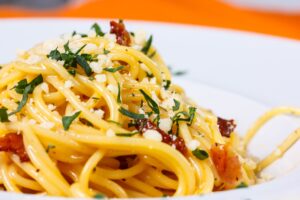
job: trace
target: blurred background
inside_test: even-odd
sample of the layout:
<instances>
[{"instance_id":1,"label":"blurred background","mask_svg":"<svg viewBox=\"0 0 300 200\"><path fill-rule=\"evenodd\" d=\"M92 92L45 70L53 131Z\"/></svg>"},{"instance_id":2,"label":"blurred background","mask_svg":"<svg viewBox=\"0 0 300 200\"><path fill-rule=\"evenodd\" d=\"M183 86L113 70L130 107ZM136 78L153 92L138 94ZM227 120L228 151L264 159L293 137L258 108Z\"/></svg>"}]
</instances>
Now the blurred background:
<instances>
[{"instance_id":1,"label":"blurred background","mask_svg":"<svg viewBox=\"0 0 300 200\"><path fill-rule=\"evenodd\" d=\"M193 24L249 31L296 39L300 39L300 0L146 0L142 1L138 0L47 0L0 0L0 18L23 17L73 17L96 18L118 18L140 20L146 20L167 22Z\"/></svg>"}]
</instances>

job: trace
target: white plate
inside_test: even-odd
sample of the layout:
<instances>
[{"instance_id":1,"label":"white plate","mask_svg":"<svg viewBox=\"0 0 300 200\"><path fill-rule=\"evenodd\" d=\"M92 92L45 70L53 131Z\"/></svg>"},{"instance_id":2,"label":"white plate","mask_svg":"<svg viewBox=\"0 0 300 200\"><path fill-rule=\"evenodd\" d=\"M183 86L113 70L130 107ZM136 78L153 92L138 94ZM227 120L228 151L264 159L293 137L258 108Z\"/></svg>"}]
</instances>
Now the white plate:
<instances>
[{"instance_id":1,"label":"white plate","mask_svg":"<svg viewBox=\"0 0 300 200\"><path fill-rule=\"evenodd\" d=\"M143 29L154 35L154 43L167 62L177 70L184 70L188 72L185 76L176 78L176 82L183 86L189 95L201 105L212 109L219 115L228 118L233 117L239 122L238 130L242 135L255 119L272 105L293 105L300 106L300 95L298 91L300 68L300 42L267 36L202 27L156 23L135 22L131 21L126 23L129 30ZM75 30L81 32L86 32L95 20L63 19L46 19L42 20L33 19L29 20L0 20L0 63L7 62L15 57L16 49L28 49L34 44L61 34ZM274 199L298 199L300 193L299 189L300 173L300 142L288 152L286 156L271 167L266 171L278 178L270 182L245 189L211 194L201 197L205 199L246 199L250 198L261 199L268 197ZM269 152L289 133L299 125L300 121L286 117L280 117L264 128L250 146L250 153L262 158ZM22 196L6 193L0 193L0 199L47 199L42 197ZM104 30L108 30L107 21L99 21ZM235 96L232 92L239 94Z\"/></svg>"}]
</instances>

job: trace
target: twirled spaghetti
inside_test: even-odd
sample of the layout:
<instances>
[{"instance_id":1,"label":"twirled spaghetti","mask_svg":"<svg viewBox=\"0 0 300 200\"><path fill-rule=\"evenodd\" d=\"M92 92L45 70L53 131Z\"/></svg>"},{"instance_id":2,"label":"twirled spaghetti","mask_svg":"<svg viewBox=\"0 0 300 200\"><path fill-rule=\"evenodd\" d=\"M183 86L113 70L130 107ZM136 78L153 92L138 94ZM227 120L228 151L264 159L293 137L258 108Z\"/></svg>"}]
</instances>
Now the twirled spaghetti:
<instances>
[{"instance_id":1,"label":"twirled spaghetti","mask_svg":"<svg viewBox=\"0 0 300 200\"><path fill-rule=\"evenodd\" d=\"M300 131L294 131L279 148L258 164L249 158L245 151L248 143L263 124L278 114L289 114L300 115L300 109L292 108L277 108L265 114L254 125L244 139L240 139L234 132L235 126L234 120L226 120L216 116L211 112L198 106L188 99L181 88L171 83L171 74L157 52L152 46L152 35L147 41L143 32L129 33L122 22L111 22L111 33L104 33L96 23L88 34L68 34L54 40L44 42L25 52L21 53L15 61L3 66L0 72L0 152L0 185L7 191L11 192L81 197L115 197L119 198L177 196L199 194L256 184L257 173L278 158L295 142L299 139Z\"/></svg>"}]
</instances>

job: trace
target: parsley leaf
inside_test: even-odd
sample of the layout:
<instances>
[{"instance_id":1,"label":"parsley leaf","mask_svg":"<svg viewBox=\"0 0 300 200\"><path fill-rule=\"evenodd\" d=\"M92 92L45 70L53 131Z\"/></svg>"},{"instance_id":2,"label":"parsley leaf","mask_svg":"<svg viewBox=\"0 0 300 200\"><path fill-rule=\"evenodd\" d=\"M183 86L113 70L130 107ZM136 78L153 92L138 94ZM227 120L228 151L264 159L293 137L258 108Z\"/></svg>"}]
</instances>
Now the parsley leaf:
<instances>
[{"instance_id":1,"label":"parsley leaf","mask_svg":"<svg viewBox=\"0 0 300 200\"><path fill-rule=\"evenodd\" d=\"M121 103L122 102L121 97L121 91L120 84L118 81L118 92L117 99L117 103Z\"/></svg>"},{"instance_id":2,"label":"parsley leaf","mask_svg":"<svg viewBox=\"0 0 300 200\"><path fill-rule=\"evenodd\" d=\"M106 197L103 195L104 194L99 193L93 196L95 197L93 198L98 199L102 199Z\"/></svg>"},{"instance_id":3,"label":"parsley leaf","mask_svg":"<svg viewBox=\"0 0 300 200\"><path fill-rule=\"evenodd\" d=\"M141 50L143 53L147 55L148 52L151 46L153 38L152 34L146 42L144 46Z\"/></svg>"},{"instance_id":4,"label":"parsley leaf","mask_svg":"<svg viewBox=\"0 0 300 200\"><path fill-rule=\"evenodd\" d=\"M169 80L164 80L163 82L165 83L164 86L163 86L165 90L169 89L170 85L171 85L171 81Z\"/></svg>"},{"instance_id":5,"label":"parsley leaf","mask_svg":"<svg viewBox=\"0 0 300 200\"><path fill-rule=\"evenodd\" d=\"M119 110L119 112L126 116L130 118L137 119L144 119L145 117L145 115L143 114L139 114L131 112L128 110L122 107L120 107Z\"/></svg>"},{"instance_id":6,"label":"parsley leaf","mask_svg":"<svg viewBox=\"0 0 300 200\"><path fill-rule=\"evenodd\" d=\"M175 99L173 99L175 105L172 107L172 110L175 111L179 110L180 106L180 102Z\"/></svg>"},{"instance_id":7,"label":"parsley leaf","mask_svg":"<svg viewBox=\"0 0 300 200\"><path fill-rule=\"evenodd\" d=\"M5 107L1 108L0 109L0 122L8 122L9 121L8 118L7 108L3 108Z\"/></svg>"},{"instance_id":8,"label":"parsley leaf","mask_svg":"<svg viewBox=\"0 0 300 200\"><path fill-rule=\"evenodd\" d=\"M203 150L198 149L194 149L196 150L192 151L193 155L198 158L198 159L203 160L207 159L209 156L207 152Z\"/></svg>"},{"instance_id":9,"label":"parsley leaf","mask_svg":"<svg viewBox=\"0 0 300 200\"><path fill-rule=\"evenodd\" d=\"M68 70L68 73L72 75L73 76L77 75L76 74L76 70L74 69L70 69L72 70Z\"/></svg>"},{"instance_id":10,"label":"parsley leaf","mask_svg":"<svg viewBox=\"0 0 300 200\"><path fill-rule=\"evenodd\" d=\"M74 115L69 116L65 116L62 118L62 122L63 124L64 130L68 130L72 122L80 115L81 111L76 112Z\"/></svg>"},{"instance_id":11,"label":"parsley leaf","mask_svg":"<svg viewBox=\"0 0 300 200\"><path fill-rule=\"evenodd\" d=\"M54 146L56 145L48 144L47 149L46 147L46 151L48 154L50 150L56 147Z\"/></svg>"},{"instance_id":12,"label":"parsley leaf","mask_svg":"<svg viewBox=\"0 0 300 200\"><path fill-rule=\"evenodd\" d=\"M130 133L116 133L117 136L126 137L131 137L137 134L139 134L139 132L130 132L132 133L128 132Z\"/></svg>"},{"instance_id":13,"label":"parsley leaf","mask_svg":"<svg viewBox=\"0 0 300 200\"><path fill-rule=\"evenodd\" d=\"M105 55L106 55L110 53L110 51L105 49L103 51L104 56Z\"/></svg>"},{"instance_id":14,"label":"parsley leaf","mask_svg":"<svg viewBox=\"0 0 300 200\"><path fill-rule=\"evenodd\" d=\"M104 33L102 31L100 26L96 23L94 23L91 28L92 29L94 29L96 33L97 36L104 36Z\"/></svg>"},{"instance_id":15,"label":"parsley leaf","mask_svg":"<svg viewBox=\"0 0 300 200\"><path fill-rule=\"evenodd\" d=\"M178 123L180 121L187 121L189 126L190 125L191 125L195 115L196 108L194 107L190 107L189 109L189 113L188 113L184 111L179 112L174 115L172 119L173 123L175 122ZM184 119L182 116L182 115L186 117Z\"/></svg>"},{"instance_id":16,"label":"parsley leaf","mask_svg":"<svg viewBox=\"0 0 300 200\"><path fill-rule=\"evenodd\" d=\"M141 92L145 99L148 105L153 111L155 114L159 114L160 112L158 104L148 95L141 89L139 91Z\"/></svg>"},{"instance_id":17,"label":"parsley leaf","mask_svg":"<svg viewBox=\"0 0 300 200\"><path fill-rule=\"evenodd\" d=\"M115 72L120 70L124 68L124 66L118 66L120 67L112 68L104 68L103 70L113 73L115 73Z\"/></svg>"},{"instance_id":18,"label":"parsley leaf","mask_svg":"<svg viewBox=\"0 0 300 200\"><path fill-rule=\"evenodd\" d=\"M245 188L249 186L246 184L247 183L242 182L237 186L236 185L237 190L239 188Z\"/></svg>"},{"instance_id":19,"label":"parsley leaf","mask_svg":"<svg viewBox=\"0 0 300 200\"><path fill-rule=\"evenodd\" d=\"M31 94L36 86L43 82L43 78L42 75L39 75L29 83L27 85L27 80L25 79L20 81L15 88L16 92L22 94L23 94L21 101L20 101L16 110L8 114L11 115L12 115L16 113L20 112L25 105L28 99L28 95Z\"/></svg>"},{"instance_id":20,"label":"parsley leaf","mask_svg":"<svg viewBox=\"0 0 300 200\"><path fill-rule=\"evenodd\" d=\"M82 67L87 75L88 76L90 76L92 74L92 70L90 66L87 62L83 56L77 55L76 58L77 63Z\"/></svg>"}]
</instances>

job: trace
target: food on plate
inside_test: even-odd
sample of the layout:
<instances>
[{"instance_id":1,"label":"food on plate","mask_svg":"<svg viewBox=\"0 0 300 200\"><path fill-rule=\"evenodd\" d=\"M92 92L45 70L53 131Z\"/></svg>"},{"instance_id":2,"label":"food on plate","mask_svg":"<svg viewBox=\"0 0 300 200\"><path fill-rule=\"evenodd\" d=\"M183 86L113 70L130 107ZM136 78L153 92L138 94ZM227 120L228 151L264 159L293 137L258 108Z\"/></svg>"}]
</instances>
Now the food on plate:
<instances>
[{"instance_id":1,"label":"food on plate","mask_svg":"<svg viewBox=\"0 0 300 200\"><path fill-rule=\"evenodd\" d=\"M111 197L123 198L134 197L154 197L195 195L250 186L256 183L259 177L259 172L281 156L294 143L299 139L299 129L293 133L271 154L262 161L254 160L246 151L247 145L260 128L264 124L274 116L281 114L300 114L300 109L287 107L275 108L259 118L243 139L236 134L236 122L232 119L225 119L209 110L199 106L187 97L181 87L173 84L169 70L152 44L153 36L148 37L143 31L130 32L126 29L125 24L121 21L110 21L110 31L105 34L96 22L87 34L78 33L66 34L56 39L43 42L29 50L19 53L17 59L2 66L0 73L0 184L5 191L23 193L70 197L92 197L96 198Z\"/></svg>"}]
</instances>

